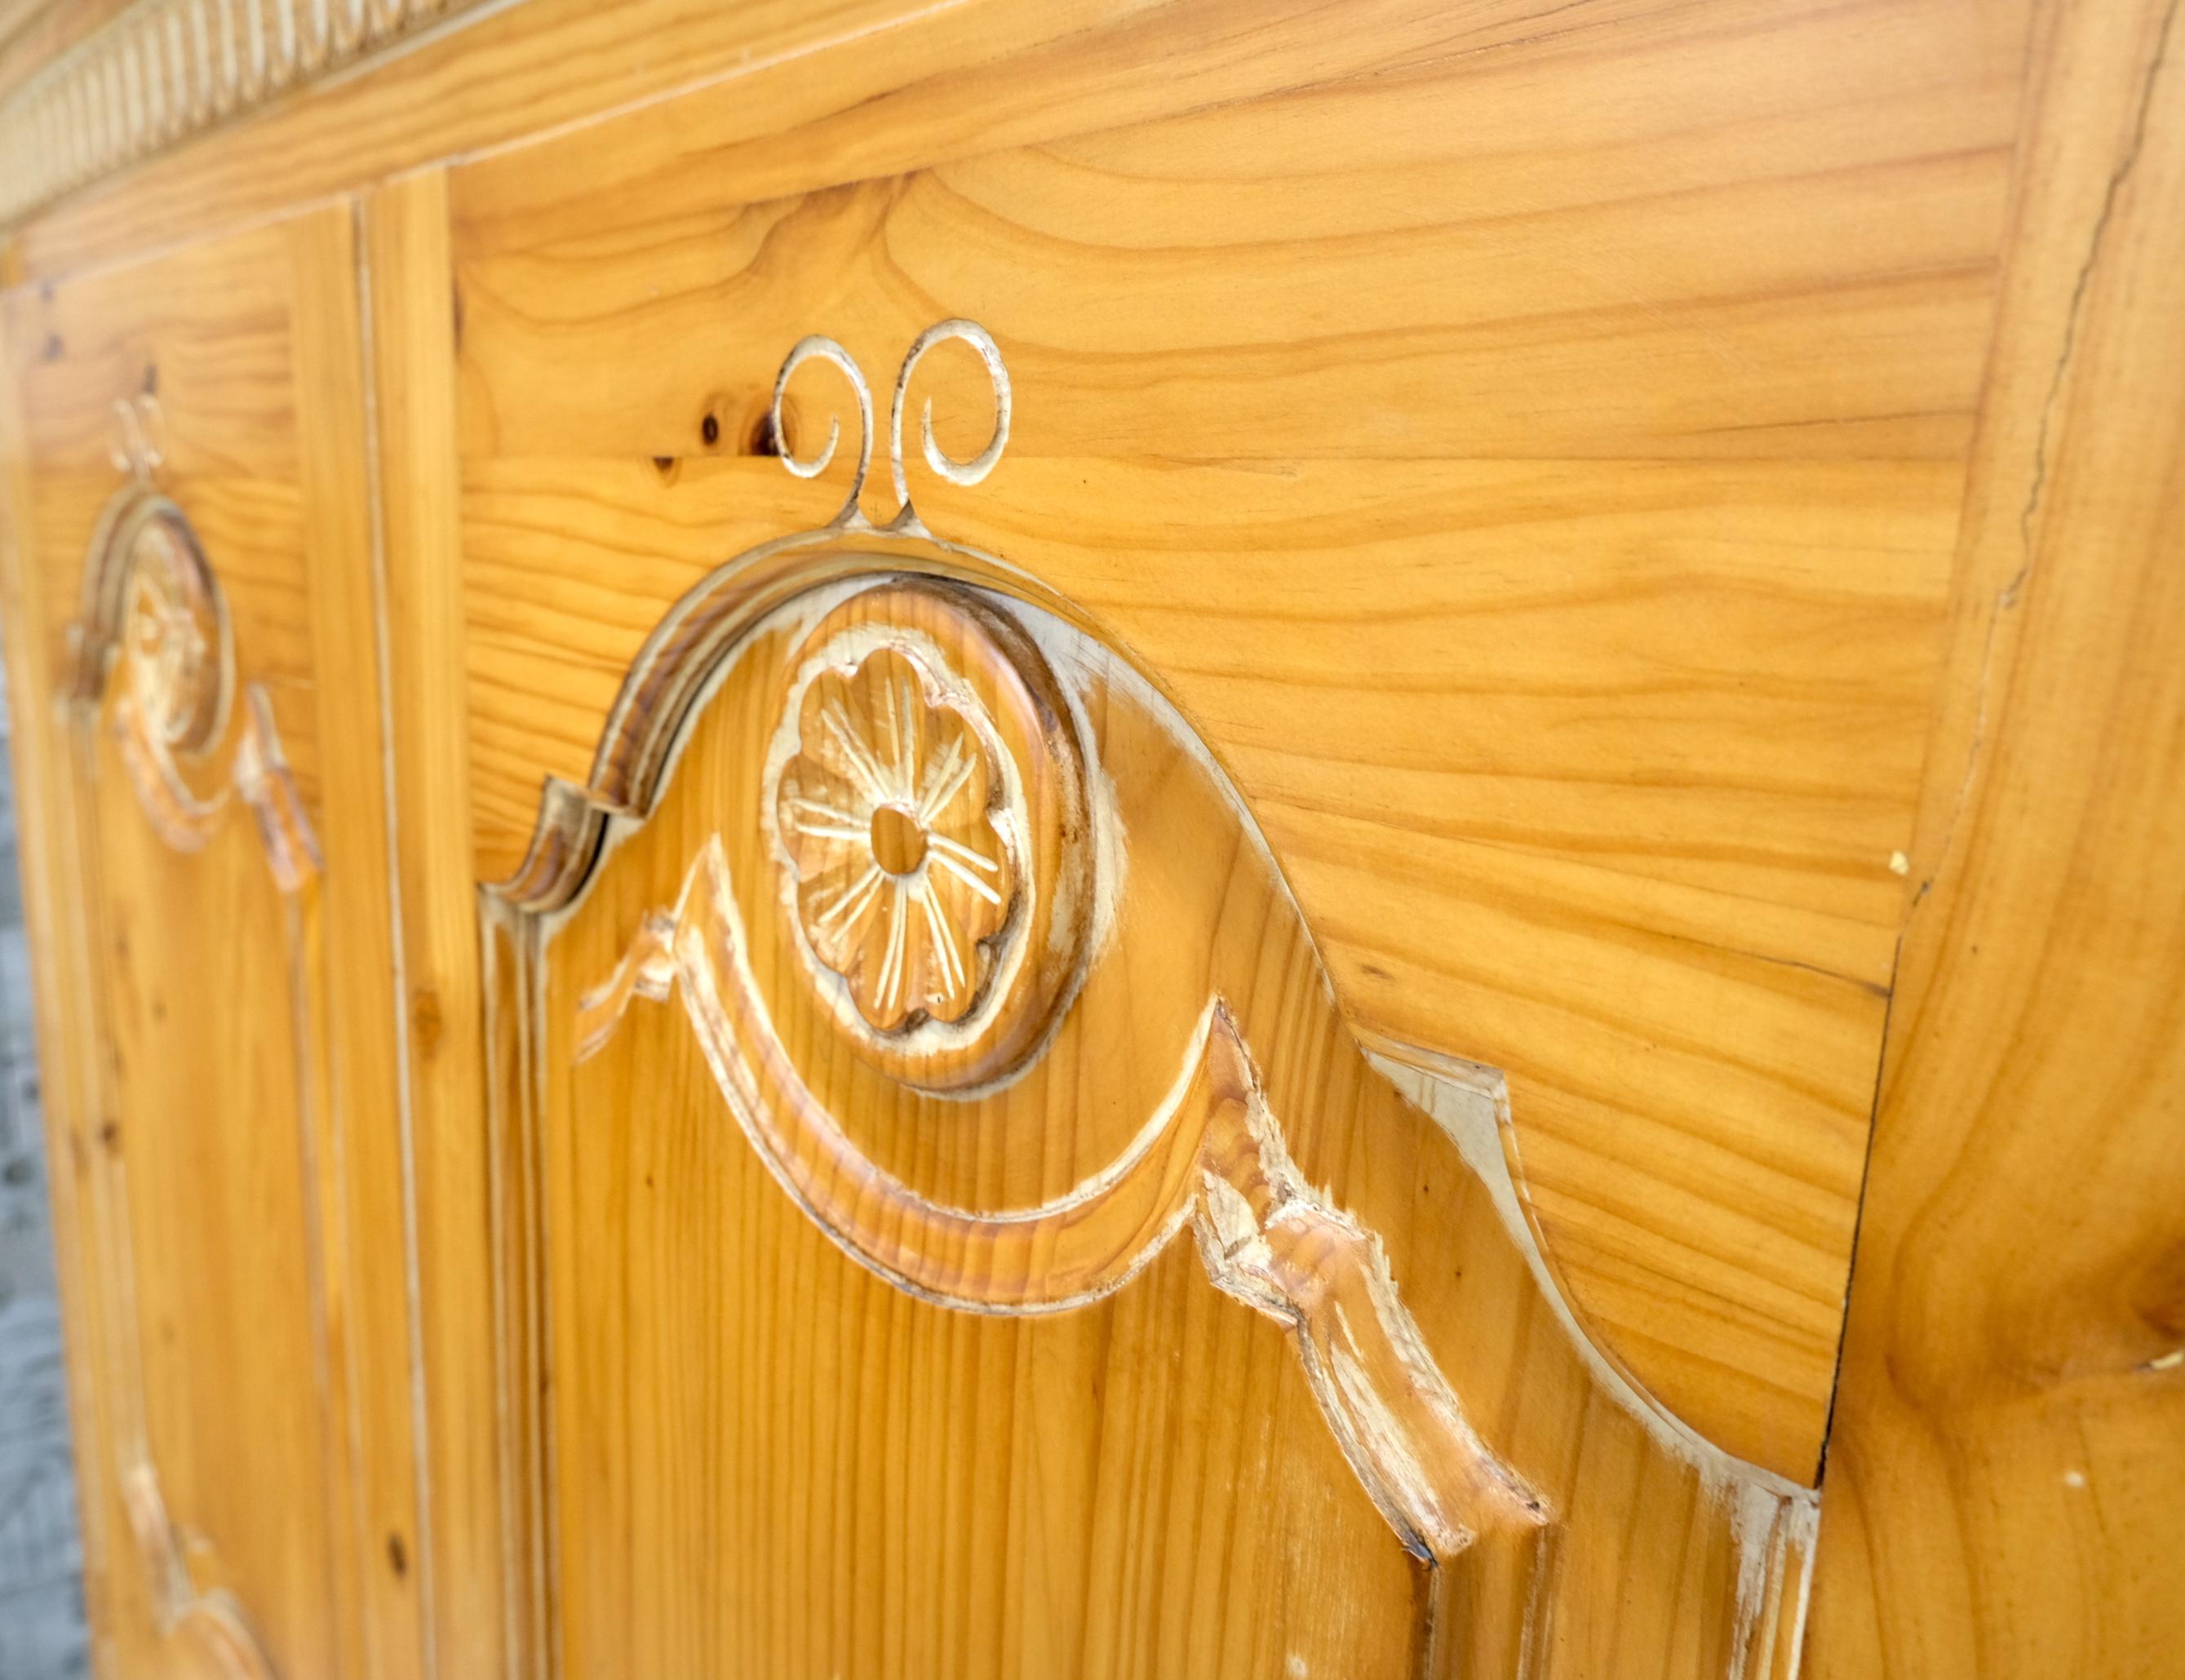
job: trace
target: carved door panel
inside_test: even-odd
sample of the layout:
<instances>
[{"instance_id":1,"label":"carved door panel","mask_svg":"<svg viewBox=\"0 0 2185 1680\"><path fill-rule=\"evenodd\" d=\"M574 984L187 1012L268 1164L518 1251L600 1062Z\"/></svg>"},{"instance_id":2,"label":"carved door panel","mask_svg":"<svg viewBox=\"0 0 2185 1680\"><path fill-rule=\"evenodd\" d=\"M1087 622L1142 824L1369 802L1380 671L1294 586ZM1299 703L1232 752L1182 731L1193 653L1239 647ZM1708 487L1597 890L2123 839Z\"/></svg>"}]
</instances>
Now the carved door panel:
<instances>
[{"instance_id":1,"label":"carved door panel","mask_svg":"<svg viewBox=\"0 0 2185 1680\"><path fill-rule=\"evenodd\" d=\"M2185 1598L2164 1591L2184 1498L2176 908L2179 270L2185 170L2176 0L0 0L0 589L92 1604L103 1675L453 1680L1413 1680L2171 1671Z\"/></svg>"},{"instance_id":2,"label":"carved door panel","mask_svg":"<svg viewBox=\"0 0 2185 1680\"><path fill-rule=\"evenodd\" d=\"M450 465L416 470L449 517L435 634L461 640L466 756L438 780L487 900L492 1160L448 1175L455 1206L491 1180L508 1369L483 1437L505 1420L523 1641L564 1672L824 1674L1761 1673L1796 1665L1812 1525L1973 413L1988 339L2025 20L2009 11L1920 3L1918 68L1872 10L1730 5L1560 24L1402 1L1368 8L1159 7L1059 33L1037 7L906 19L410 182L388 200L421 286L416 342L448 349ZM917 788L872 796L914 712L917 742L983 740L992 811L1026 790L1014 842L945 829ZM1827 124L1779 75L1920 113L1870 130Z\"/></svg>"},{"instance_id":3,"label":"carved door panel","mask_svg":"<svg viewBox=\"0 0 2185 1680\"><path fill-rule=\"evenodd\" d=\"M487 901L505 1127L536 1141L545 1320L528 1392L546 1395L541 1599L564 1675L1352 1676L1771 1674L1793 1668L1817 1506L1812 1491L1709 1445L1643 1395L1585 1339L1540 1253L1506 1157L1503 1082L1484 1068L1375 1065L1345 1025L1288 888L1225 773L1158 688L1062 599L998 558L932 536L905 498L882 526L859 511L863 466L834 522L729 561L663 617L632 667L584 788L550 783L524 865ZM986 364L996 421L986 449L958 460L929 441L911 470L975 483L1005 449L1012 399L1001 352L974 323L942 322L910 350L889 422L896 494L906 498L904 393L924 353L957 340ZM869 456L874 414L857 366L830 340L790 353L774 399L813 361L852 384L834 433Z\"/></svg>"},{"instance_id":4,"label":"carved door panel","mask_svg":"<svg viewBox=\"0 0 2185 1680\"><path fill-rule=\"evenodd\" d=\"M2008 11L1923 3L1902 26L1934 47L1916 65L1865 10L1734 5L1542 32L1526 10L1478 17L1400 0L1365 14L1180 5L1055 38L1039 7L844 38L784 65L451 167L445 183L455 318L472 840L478 879L506 878L523 851L542 771L579 781L621 675L658 615L726 556L826 519L851 465L848 412L836 460L813 482L780 471L767 400L788 346L824 331L884 382L926 326L961 314L992 332L1018 384L1009 467L975 488L933 473L919 500L930 521L1037 575L1137 656L1221 758L1288 877L1348 1016L1372 1035L1505 1069L1537 1219L1584 1319L1611 1355L1708 1439L1798 1482L1815 1477L1833 1381L1921 759L1936 678L1964 446L1987 344L2024 21ZM982 370L954 348L920 364L939 442L966 459L984 443ZM1796 64L1798 87L1857 87L1922 117L1865 134L1826 125L1769 78ZM829 436L819 371L806 370L785 398L786 443L810 459Z\"/></svg>"},{"instance_id":5,"label":"carved door panel","mask_svg":"<svg viewBox=\"0 0 2185 1680\"><path fill-rule=\"evenodd\" d=\"M22 748L26 862L39 929L43 1059L55 1127L70 1153L57 1176L92 1607L109 1673L318 1676L360 1672L367 1649L400 1649L410 1520L401 1214L386 1018L390 1008L371 563L350 213L338 209L12 301L10 456L19 467L8 570L8 665Z\"/></svg>"}]
</instances>

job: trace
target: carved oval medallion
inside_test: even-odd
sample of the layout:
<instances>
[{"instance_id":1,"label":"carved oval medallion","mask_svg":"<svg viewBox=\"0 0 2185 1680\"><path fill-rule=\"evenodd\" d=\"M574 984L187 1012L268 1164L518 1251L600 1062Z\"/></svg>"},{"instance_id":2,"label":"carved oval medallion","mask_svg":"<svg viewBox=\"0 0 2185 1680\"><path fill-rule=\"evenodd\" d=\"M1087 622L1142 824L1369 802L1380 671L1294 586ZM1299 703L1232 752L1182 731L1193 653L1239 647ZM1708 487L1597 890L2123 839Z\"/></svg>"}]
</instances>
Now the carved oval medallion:
<instances>
[{"instance_id":1,"label":"carved oval medallion","mask_svg":"<svg viewBox=\"0 0 2185 1680\"><path fill-rule=\"evenodd\" d=\"M128 559L126 594L120 651L126 670L129 695L148 734L176 752L201 751L218 734L228 684L221 609L209 572L186 527L176 516L159 515L147 520L135 534Z\"/></svg>"},{"instance_id":2,"label":"carved oval medallion","mask_svg":"<svg viewBox=\"0 0 2185 1680\"><path fill-rule=\"evenodd\" d=\"M232 636L219 585L182 509L140 482L116 494L102 516L86 572L84 612L77 628L74 698L95 707L112 698L109 720L138 800L162 838L180 849L194 850L206 840L229 792L226 740L235 689Z\"/></svg>"},{"instance_id":3,"label":"carved oval medallion","mask_svg":"<svg viewBox=\"0 0 2185 1680\"><path fill-rule=\"evenodd\" d=\"M927 584L891 583L864 592L827 614L808 637L785 701L768 803L785 881L783 901L810 979L847 1036L890 1075L924 1089L964 1089L1004 1075L1039 1044L1080 973L1092 865L1083 760L1073 723L1039 652L1020 627L970 594Z\"/></svg>"}]
</instances>

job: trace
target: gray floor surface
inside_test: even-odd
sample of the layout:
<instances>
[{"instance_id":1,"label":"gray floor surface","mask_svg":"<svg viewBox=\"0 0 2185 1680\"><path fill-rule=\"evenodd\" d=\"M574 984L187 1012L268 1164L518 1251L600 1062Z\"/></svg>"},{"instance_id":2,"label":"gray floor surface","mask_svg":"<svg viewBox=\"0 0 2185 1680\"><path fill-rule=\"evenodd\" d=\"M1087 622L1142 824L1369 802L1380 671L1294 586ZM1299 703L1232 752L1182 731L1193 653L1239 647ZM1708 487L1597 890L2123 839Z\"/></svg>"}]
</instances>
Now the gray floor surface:
<instances>
[{"instance_id":1,"label":"gray floor surface","mask_svg":"<svg viewBox=\"0 0 2185 1680\"><path fill-rule=\"evenodd\" d=\"M81 1593L81 1560L51 1231L18 859L11 759L0 760L0 1680L75 1680L88 1673L88 1644ZM5 712L0 712L0 745L7 745Z\"/></svg>"}]
</instances>

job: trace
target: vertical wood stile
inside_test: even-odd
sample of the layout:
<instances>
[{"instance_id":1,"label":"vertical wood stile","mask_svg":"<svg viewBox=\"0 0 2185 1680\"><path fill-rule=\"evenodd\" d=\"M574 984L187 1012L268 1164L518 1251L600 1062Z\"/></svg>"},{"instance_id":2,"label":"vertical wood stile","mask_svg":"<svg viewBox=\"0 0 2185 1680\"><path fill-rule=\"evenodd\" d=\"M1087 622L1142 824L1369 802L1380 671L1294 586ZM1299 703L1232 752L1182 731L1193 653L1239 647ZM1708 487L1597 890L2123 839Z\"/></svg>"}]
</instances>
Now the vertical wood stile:
<instances>
[{"instance_id":1,"label":"vertical wood stile","mask_svg":"<svg viewBox=\"0 0 2185 1680\"><path fill-rule=\"evenodd\" d=\"M2178 1517L2185 1502L2185 1169L2177 1094L2185 1083L2185 879L2177 863L2185 790L2185 321L2177 301L2185 251L2185 42L2176 1L2057 7L2036 58L2012 244L1954 582L1953 652L1931 749L1912 900L1889 1030L1842 1371L1826 1465L1809 1663L1818 1678L2171 1674L2185 1650Z\"/></svg>"},{"instance_id":2,"label":"vertical wood stile","mask_svg":"<svg viewBox=\"0 0 2185 1680\"><path fill-rule=\"evenodd\" d=\"M324 965L325 1069L320 1107L334 1131L321 1154L321 1215L332 1328L349 1370L347 1406L337 1411L338 1452L355 1478L342 1530L349 1540L344 1610L347 1644L358 1673L380 1680L405 1680L419 1672L419 1597L409 1558L417 1530L410 1292L405 1265L407 1125L398 1087L389 845L378 612L354 209L345 202L297 220L291 232L298 280L299 410L314 417L299 438L305 494L311 643L323 762L326 944L339 958Z\"/></svg>"},{"instance_id":3,"label":"vertical wood stile","mask_svg":"<svg viewBox=\"0 0 2185 1680\"><path fill-rule=\"evenodd\" d=\"M503 1493L513 1464L502 1432L496 1255L490 1218L497 1169L486 1124L478 914L466 838L471 825L455 421L455 332L443 173L434 170L396 181L366 199L365 247L384 569L400 974L407 1016L405 1076L414 1141L415 1262L421 1286L420 1382L424 1419L421 1502L431 1673L493 1676L517 1672L505 1595L511 1566Z\"/></svg>"},{"instance_id":4,"label":"vertical wood stile","mask_svg":"<svg viewBox=\"0 0 2185 1680\"><path fill-rule=\"evenodd\" d=\"M119 1672L123 1607L141 1599L127 1566L127 1537L108 1456L81 1450L81 1443L109 1438L109 1402L97 1374L107 1368L99 1303L111 1298L99 1269L106 1249L93 1192L95 1116L90 1110L95 1047L89 1024L65 1002L88 995L80 913L83 896L72 836L78 832L64 719L53 699L59 649L44 628L53 622L25 513L31 505L28 454L16 384L14 343L0 337L10 378L0 387L0 622L11 714L25 917L31 952L58 1283L63 1304L87 1607L94 1660L103 1672Z\"/></svg>"}]
</instances>

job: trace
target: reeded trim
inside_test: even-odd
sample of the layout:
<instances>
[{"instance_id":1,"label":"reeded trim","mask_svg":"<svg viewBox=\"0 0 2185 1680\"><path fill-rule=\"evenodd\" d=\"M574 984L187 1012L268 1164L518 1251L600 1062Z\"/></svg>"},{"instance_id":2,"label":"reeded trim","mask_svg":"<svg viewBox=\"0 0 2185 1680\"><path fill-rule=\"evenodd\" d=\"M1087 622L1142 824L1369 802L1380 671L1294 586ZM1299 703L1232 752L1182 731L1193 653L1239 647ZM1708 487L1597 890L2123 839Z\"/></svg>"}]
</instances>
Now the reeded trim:
<instances>
[{"instance_id":1,"label":"reeded trim","mask_svg":"<svg viewBox=\"0 0 2185 1680\"><path fill-rule=\"evenodd\" d=\"M104 28L57 58L0 104L0 223L17 222L60 196L260 107L401 38L478 3L478 0L141 0Z\"/></svg>"}]
</instances>

